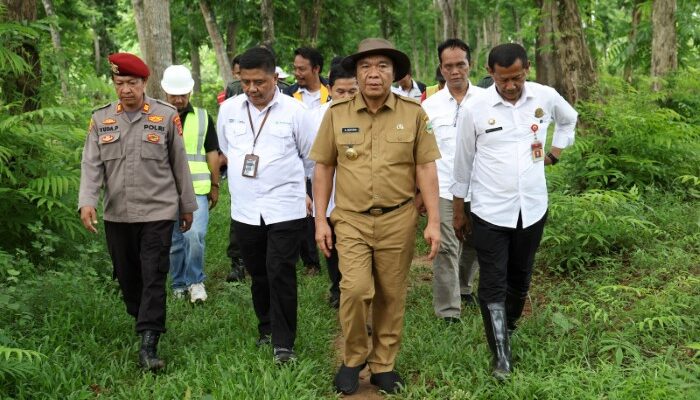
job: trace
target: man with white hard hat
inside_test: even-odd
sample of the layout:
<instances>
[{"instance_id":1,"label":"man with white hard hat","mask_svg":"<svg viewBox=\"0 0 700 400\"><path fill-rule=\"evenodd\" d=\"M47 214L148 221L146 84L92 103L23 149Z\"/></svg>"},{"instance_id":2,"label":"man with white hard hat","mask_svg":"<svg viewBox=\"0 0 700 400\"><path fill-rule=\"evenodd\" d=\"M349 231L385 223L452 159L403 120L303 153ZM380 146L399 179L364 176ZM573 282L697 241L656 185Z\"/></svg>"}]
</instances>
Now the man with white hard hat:
<instances>
[{"instance_id":1,"label":"man with white hard hat","mask_svg":"<svg viewBox=\"0 0 700 400\"><path fill-rule=\"evenodd\" d=\"M187 292L192 303L203 302L208 298L203 281L205 280L204 267L205 241L209 216L209 210L217 204L219 193L219 172L218 141L214 123L205 109L192 106L189 101L194 84L190 71L184 65L172 65L164 71L161 85L167 96L167 101L177 108L183 127L183 138L198 208L193 217L192 228L184 234L177 229L173 231L170 255L170 269L173 291L175 298L183 298Z\"/></svg>"}]
</instances>

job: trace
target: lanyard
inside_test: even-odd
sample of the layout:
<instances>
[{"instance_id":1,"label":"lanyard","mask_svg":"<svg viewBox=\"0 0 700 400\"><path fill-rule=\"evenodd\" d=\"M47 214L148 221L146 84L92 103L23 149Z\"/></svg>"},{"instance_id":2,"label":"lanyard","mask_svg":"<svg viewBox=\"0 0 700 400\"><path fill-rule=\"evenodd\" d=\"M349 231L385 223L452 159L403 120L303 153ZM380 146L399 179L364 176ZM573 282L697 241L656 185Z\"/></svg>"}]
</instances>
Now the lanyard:
<instances>
[{"instance_id":1,"label":"lanyard","mask_svg":"<svg viewBox=\"0 0 700 400\"><path fill-rule=\"evenodd\" d=\"M254 150L258 139L263 128L269 115L270 110L274 105L270 106L265 112L265 115L256 135L251 115L249 108L249 104L250 103L246 102L246 107L250 125L251 129L251 131L254 135L253 150L252 148L251 154L254 154Z\"/></svg>"}]
</instances>

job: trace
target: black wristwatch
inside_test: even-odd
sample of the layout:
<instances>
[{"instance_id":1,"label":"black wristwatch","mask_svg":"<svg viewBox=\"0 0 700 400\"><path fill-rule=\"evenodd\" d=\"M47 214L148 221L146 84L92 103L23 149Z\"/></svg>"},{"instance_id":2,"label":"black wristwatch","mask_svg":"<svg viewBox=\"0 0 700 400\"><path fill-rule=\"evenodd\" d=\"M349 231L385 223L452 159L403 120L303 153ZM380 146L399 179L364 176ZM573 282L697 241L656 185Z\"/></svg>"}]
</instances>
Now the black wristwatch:
<instances>
[{"instance_id":1,"label":"black wristwatch","mask_svg":"<svg viewBox=\"0 0 700 400\"><path fill-rule=\"evenodd\" d=\"M556 157L550 152L549 151L546 155L550 160L551 161L551 165L554 165L559 162L559 159Z\"/></svg>"}]
</instances>

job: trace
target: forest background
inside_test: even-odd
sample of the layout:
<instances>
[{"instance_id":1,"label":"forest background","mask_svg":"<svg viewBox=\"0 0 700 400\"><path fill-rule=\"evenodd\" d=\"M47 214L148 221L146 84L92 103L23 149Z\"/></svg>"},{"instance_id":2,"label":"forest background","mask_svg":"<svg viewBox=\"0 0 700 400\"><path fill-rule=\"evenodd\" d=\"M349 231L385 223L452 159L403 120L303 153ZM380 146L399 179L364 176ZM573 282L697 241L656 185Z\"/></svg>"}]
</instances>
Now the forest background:
<instances>
[{"instance_id":1,"label":"forest background","mask_svg":"<svg viewBox=\"0 0 700 400\"><path fill-rule=\"evenodd\" d=\"M216 116L216 96L232 78L228 64L234 55L262 42L274 46L280 66L291 72L293 49L304 44L319 48L326 60L325 73L332 56L352 54L362 37L387 37L411 57L415 77L431 85L437 62L436 45L447 37L461 37L473 48L472 83L485 76L485 58L491 46L505 42L522 42L533 62L530 79L556 87L580 112L576 145L564 153L563 162L547 170L550 211L524 322L513 342L517 374L503 386L488 378L488 357L478 311L465 309L461 325L445 327L431 314L431 266L424 260L425 244L418 237L416 259L412 267L403 347L397 366L409 383L401 398L421 399L524 398L700 398L700 73L700 3L692 0L431 0L292 0L288 1L78 0L0 0L0 238L0 398L253 398L300 399L333 398L332 375L338 363L336 341L340 331L334 312L326 304L326 280L322 277L300 277L300 361L291 368L273 368L269 354L253 346L255 326L247 285L226 285L229 195L213 211L207 244L208 303L196 309L169 299L169 331L160 347L169 363L168 372L158 376L142 375L135 364L137 345L112 276L103 235L87 236L78 219L76 205L81 151L91 110L116 98L110 82L107 55L117 51L133 51L146 59L153 72L147 92L162 99L159 83L163 69L174 62L190 66L197 82L192 102Z\"/></svg>"}]
</instances>

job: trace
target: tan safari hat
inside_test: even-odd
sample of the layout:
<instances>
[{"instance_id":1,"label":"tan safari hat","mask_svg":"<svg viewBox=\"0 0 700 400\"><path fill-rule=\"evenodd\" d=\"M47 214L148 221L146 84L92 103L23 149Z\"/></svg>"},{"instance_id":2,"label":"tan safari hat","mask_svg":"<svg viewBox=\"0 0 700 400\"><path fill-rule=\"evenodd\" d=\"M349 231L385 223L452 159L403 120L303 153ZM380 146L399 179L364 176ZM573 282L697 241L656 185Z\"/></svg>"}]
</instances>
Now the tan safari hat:
<instances>
[{"instance_id":1,"label":"tan safari hat","mask_svg":"<svg viewBox=\"0 0 700 400\"><path fill-rule=\"evenodd\" d=\"M355 71L357 61L365 57L372 55L383 55L392 59L395 73L394 82L399 80L409 73L410 69L410 59L406 54L396 49L390 41L382 38L368 38L363 40L359 43L357 52L343 59L341 63L343 67L349 71Z\"/></svg>"}]
</instances>

